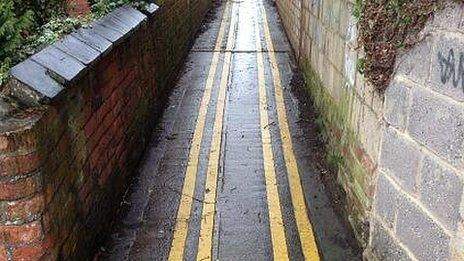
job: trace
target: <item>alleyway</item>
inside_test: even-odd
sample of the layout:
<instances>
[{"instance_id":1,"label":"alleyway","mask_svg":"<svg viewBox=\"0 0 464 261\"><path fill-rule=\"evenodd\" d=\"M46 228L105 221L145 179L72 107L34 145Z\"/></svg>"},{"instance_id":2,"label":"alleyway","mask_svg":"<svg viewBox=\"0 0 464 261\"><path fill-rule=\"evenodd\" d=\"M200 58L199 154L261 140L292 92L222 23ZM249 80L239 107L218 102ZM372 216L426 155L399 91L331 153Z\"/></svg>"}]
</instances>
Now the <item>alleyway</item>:
<instances>
[{"instance_id":1,"label":"alleyway","mask_svg":"<svg viewBox=\"0 0 464 261\"><path fill-rule=\"evenodd\" d=\"M290 87L294 69L292 52L279 21L275 7L265 0L226 1L217 6L194 45L172 95L156 134L141 166L140 176L132 186L123 205L125 210L109 244L103 248L102 259L157 260L287 260L361 260L360 253L351 231L333 209L321 180L321 176L306 149L306 136L301 123L299 102L292 93Z\"/></svg>"}]
</instances>

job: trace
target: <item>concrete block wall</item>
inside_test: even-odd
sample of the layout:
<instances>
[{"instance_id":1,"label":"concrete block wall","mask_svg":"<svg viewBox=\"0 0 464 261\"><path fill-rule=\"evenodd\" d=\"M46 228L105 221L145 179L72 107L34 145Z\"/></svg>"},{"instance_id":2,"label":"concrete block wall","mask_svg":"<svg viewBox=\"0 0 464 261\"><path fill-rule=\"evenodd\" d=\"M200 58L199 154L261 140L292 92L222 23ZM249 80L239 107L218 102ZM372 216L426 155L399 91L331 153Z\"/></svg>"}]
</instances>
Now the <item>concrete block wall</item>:
<instances>
[{"instance_id":1,"label":"concrete block wall","mask_svg":"<svg viewBox=\"0 0 464 261\"><path fill-rule=\"evenodd\" d=\"M354 1L348 0L276 0L281 19L306 77L311 94L315 100L315 104L324 122L323 130L329 141L334 146L329 145L328 154L343 158L343 163L337 165L338 171L336 180L346 193L346 211L361 245L367 245L369 233L369 216L371 211L375 187L375 174L377 170L382 132L382 117L383 99L381 95L375 92L373 86L365 82L363 76L357 72L357 60L361 55L357 43L357 31L356 20L353 15Z\"/></svg>"},{"instance_id":2,"label":"concrete block wall","mask_svg":"<svg viewBox=\"0 0 464 261\"><path fill-rule=\"evenodd\" d=\"M371 255L383 259L401 256L401 260L464 260L464 203L463 199L464 173L464 84L463 80L464 48L463 4L458 4L450 1L445 9L439 11L422 32L422 39L413 49L405 51L398 59L393 80L385 94L384 119L386 123L383 134L379 173L373 215L373 221L369 249Z\"/></svg>"},{"instance_id":3,"label":"concrete block wall","mask_svg":"<svg viewBox=\"0 0 464 261\"><path fill-rule=\"evenodd\" d=\"M412 49L402 50L398 58L393 80L384 94L378 94L356 69L358 57L362 57L362 51L357 42L357 22L353 15L354 0L276 0L282 21L306 77L308 88L324 123L323 132L328 138L328 153L336 153L345 160L339 166L337 181L344 190L347 198L347 214L361 244L366 248L365 258L375 260L464 260L464 70L464 5L451 1L446 1L446 8L437 12L420 35L422 39ZM330 147L332 140L343 144L338 147Z\"/></svg>"},{"instance_id":4,"label":"concrete block wall","mask_svg":"<svg viewBox=\"0 0 464 261\"><path fill-rule=\"evenodd\" d=\"M188 52L190 44L211 3L205 0L189 1L185 6L174 0L159 8L152 6L145 14L128 7L119 8L103 19L94 23L91 28L81 29L53 45L46 48L12 69L12 81L1 89L0 100L0 260L90 260L99 240L104 240L104 232L109 226L130 178L135 172L136 167L150 134L176 72Z\"/></svg>"}]
</instances>

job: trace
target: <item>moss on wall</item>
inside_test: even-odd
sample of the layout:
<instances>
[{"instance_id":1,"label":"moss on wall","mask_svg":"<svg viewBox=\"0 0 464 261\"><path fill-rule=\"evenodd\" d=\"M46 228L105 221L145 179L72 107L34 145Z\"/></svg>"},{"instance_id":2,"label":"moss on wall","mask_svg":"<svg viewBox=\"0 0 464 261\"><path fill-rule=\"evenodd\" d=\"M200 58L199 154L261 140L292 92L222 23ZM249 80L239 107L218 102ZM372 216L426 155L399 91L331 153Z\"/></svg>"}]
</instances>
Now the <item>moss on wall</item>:
<instances>
[{"instance_id":1,"label":"moss on wall","mask_svg":"<svg viewBox=\"0 0 464 261\"><path fill-rule=\"evenodd\" d=\"M328 165L336 177L331 179L339 185L344 193L346 204L344 211L354 229L357 238L364 247L367 244L369 229L367 214L370 211L372 199L367 193L370 184L365 179L370 176L359 154L361 150L359 143L354 132L351 128L353 92L351 89L343 88L340 101L336 101L327 91L319 77L311 66L309 61L305 60L302 64L306 86L312 98L314 108L317 110L318 116L317 123L321 132L321 135L326 146L326 160Z\"/></svg>"}]
</instances>

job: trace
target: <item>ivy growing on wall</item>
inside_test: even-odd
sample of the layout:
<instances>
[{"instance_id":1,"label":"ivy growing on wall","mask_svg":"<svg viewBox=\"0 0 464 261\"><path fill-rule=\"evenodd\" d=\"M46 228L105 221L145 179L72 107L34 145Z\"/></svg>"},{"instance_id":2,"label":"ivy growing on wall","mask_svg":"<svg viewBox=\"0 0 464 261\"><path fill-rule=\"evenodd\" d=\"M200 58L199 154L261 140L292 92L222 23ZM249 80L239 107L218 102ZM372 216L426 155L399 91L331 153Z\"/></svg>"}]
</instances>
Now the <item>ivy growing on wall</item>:
<instances>
[{"instance_id":1,"label":"ivy growing on wall","mask_svg":"<svg viewBox=\"0 0 464 261\"><path fill-rule=\"evenodd\" d=\"M381 93L386 89L392 76L397 55L400 48L409 48L418 42L417 35L424 27L429 18L433 15L436 10L442 7L445 1L438 0L357 0L355 2L354 15L358 18L359 40L360 44L364 50L365 57L358 62L358 70L364 74L366 79L374 85Z\"/></svg>"},{"instance_id":2,"label":"ivy growing on wall","mask_svg":"<svg viewBox=\"0 0 464 261\"><path fill-rule=\"evenodd\" d=\"M36 25L42 25L46 23L50 19L55 16L63 15L65 11L65 4L66 4L65 0L13 0L14 4L14 10L17 15L21 15L26 13L31 12L33 16L33 19Z\"/></svg>"}]
</instances>

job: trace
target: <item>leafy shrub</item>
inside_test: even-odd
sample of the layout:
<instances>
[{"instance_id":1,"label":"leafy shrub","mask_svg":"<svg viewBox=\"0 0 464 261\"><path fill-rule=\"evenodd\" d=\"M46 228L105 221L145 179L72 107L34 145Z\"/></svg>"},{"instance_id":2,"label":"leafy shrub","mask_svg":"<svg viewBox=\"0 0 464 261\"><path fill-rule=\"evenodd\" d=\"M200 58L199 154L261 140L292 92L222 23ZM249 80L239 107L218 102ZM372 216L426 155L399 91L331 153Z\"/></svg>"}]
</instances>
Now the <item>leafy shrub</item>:
<instances>
[{"instance_id":1,"label":"leafy shrub","mask_svg":"<svg viewBox=\"0 0 464 261\"><path fill-rule=\"evenodd\" d=\"M65 12L66 0L13 0L15 13L19 16L28 12L32 12L34 20L36 26L40 26L48 22L52 17L62 16Z\"/></svg>"},{"instance_id":2,"label":"leafy shrub","mask_svg":"<svg viewBox=\"0 0 464 261\"><path fill-rule=\"evenodd\" d=\"M26 30L30 29L33 23L32 17L33 15L32 11L27 11L18 17L14 10L14 5L13 0L2 0L0 3L0 59L1 63L0 68L0 84L1 84L12 63L16 62L15 53L21 46L24 40L24 34Z\"/></svg>"},{"instance_id":3,"label":"leafy shrub","mask_svg":"<svg viewBox=\"0 0 464 261\"><path fill-rule=\"evenodd\" d=\"M129 4L137 8L142 8L146 6L150 1L148 0L94 0L92 1L91 1L93 13L98 16L104 15L108 13L115 8L116 8L123 5Z\"/></svg>"}]
</instances>

